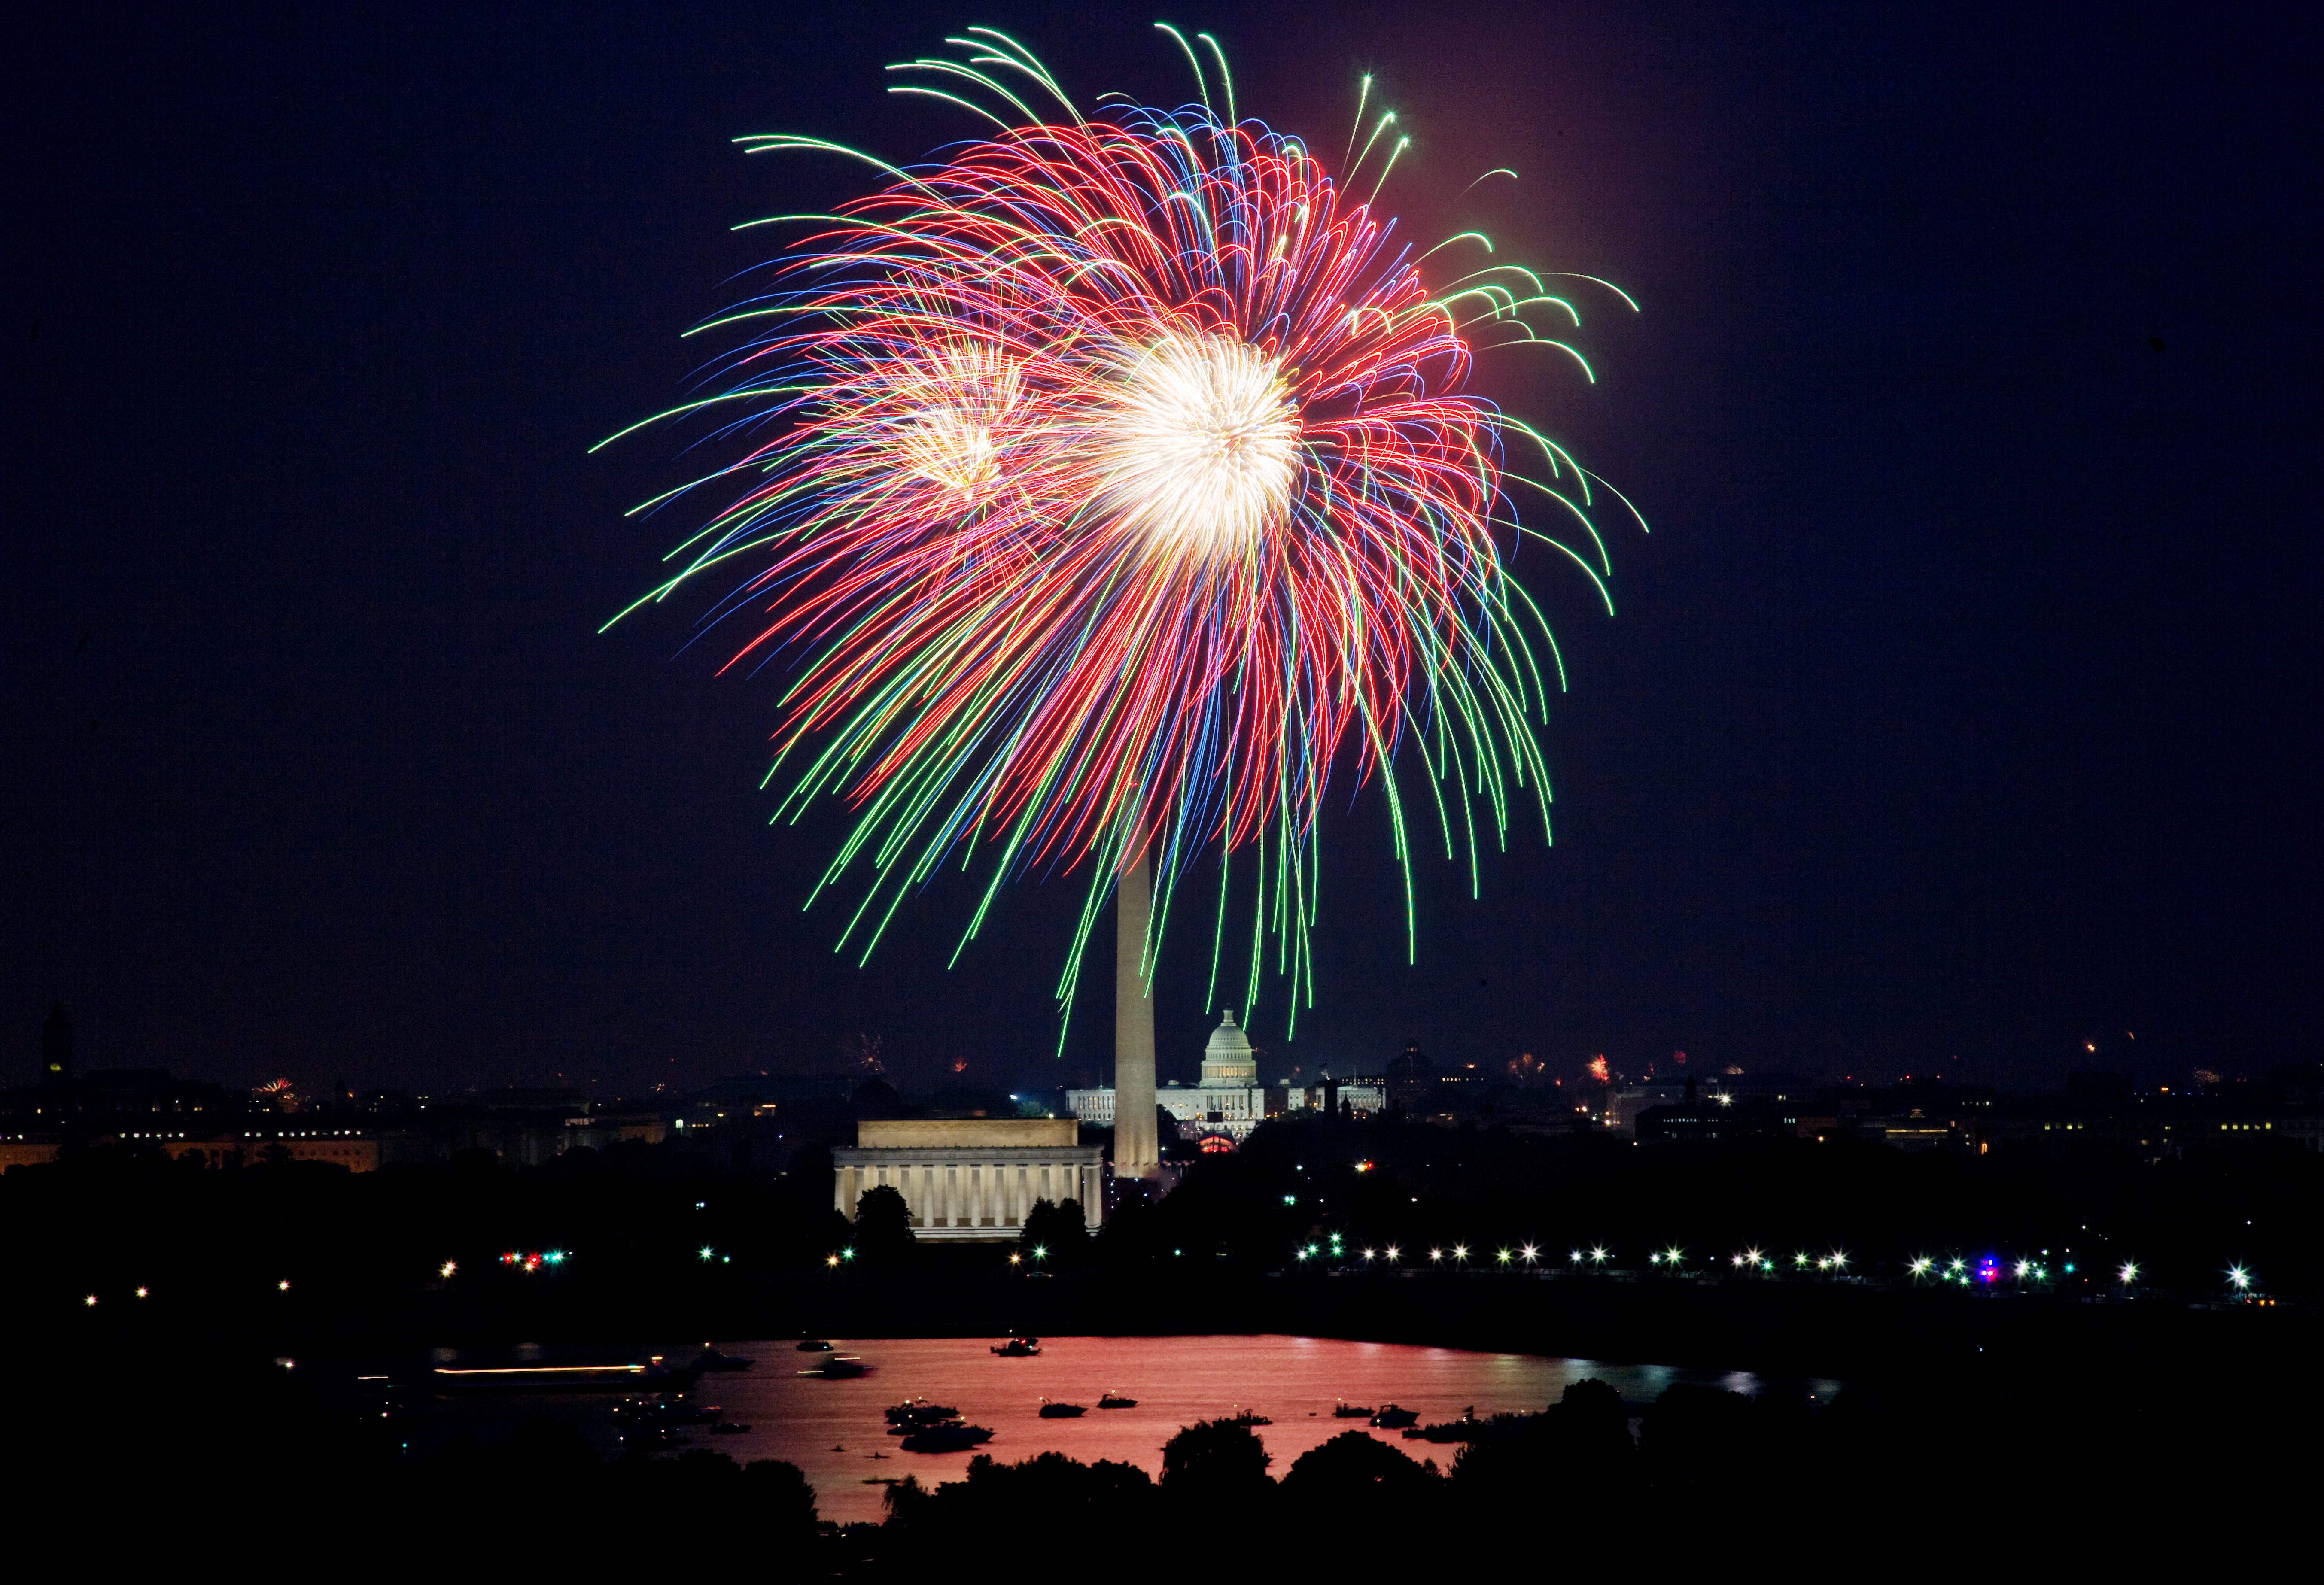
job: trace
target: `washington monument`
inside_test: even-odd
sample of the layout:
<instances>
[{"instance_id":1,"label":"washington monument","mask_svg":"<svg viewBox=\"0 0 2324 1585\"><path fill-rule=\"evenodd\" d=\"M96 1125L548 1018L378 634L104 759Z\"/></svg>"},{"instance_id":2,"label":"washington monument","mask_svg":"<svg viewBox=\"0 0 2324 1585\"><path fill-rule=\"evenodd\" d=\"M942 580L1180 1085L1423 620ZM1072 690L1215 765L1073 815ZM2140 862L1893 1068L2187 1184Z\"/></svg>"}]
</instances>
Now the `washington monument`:
<instances>
[{"instance_id":1,"label":"washington monument","mask_svg":"<svg viewBox=\"0 0 2324 1585\"><path fill-rule=\"evenodd\" d=\"M1159 1167L1153 1005L1143 967L1151 908L1151 888L1148 862L1142 854L1122 871L1118 885L1116 981L1113 1175L1151 1179Z\"/></svg>"}]
</instances>

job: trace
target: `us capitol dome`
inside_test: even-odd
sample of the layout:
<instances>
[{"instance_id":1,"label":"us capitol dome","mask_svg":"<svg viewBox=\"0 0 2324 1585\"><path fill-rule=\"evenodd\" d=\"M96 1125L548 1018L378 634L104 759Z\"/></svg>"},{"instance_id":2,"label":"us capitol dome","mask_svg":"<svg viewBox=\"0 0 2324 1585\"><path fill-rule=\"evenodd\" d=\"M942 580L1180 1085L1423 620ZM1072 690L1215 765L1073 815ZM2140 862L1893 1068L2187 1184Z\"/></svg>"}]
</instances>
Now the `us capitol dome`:
<instances>
[{"instance_id":1,"label":"us capitol dome","mask_svg":"<svg viewBox=\"0 0 2324 1585\"><path fill-rule=\"evenodd\" d=\"M1222 1023L1209 1038L1201 1065L1200 1084L1202 1088L1256 1086L1259 1083L1256 1058L1249 1040L1238 1024L1233 1010L1227 1009Z\"/></svg>"},{"instance_id":2,"label":"us capitol dome","mask_svg":"<svg viewBox=\"0 0 2324 1585\"><path fill-rule=\"evenodd\" d=\"M1358 1112L1378 1111L1385 1105L1385 1092L1379 1080L1333 1081L1324 1068L1320 1083L1302 1086L1262 1084L1259 1078L1256 1054L1231 1009L1206 1042L1197 1083L1190 1087L1173 1081L1157 1088L1156 1101L1178 1124L1181 1138L1194 1139L1205 1153L1235 1148L1266 1119L1305 1108L1336 1105L1342 1101ZM1114 1126L1115 1090L1110 1086L1066 1091L1069 1107L1076 1120L1103 1128Z\"/></svg>"}]
</instances>

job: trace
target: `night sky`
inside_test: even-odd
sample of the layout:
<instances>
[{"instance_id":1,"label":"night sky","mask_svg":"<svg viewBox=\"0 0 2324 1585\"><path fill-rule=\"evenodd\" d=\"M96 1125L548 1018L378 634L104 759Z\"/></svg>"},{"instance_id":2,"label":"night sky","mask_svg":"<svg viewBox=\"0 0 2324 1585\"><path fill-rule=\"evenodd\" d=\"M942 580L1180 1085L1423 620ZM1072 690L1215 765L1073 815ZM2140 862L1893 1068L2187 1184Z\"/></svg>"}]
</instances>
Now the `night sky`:
<instances>
[{"instance_id":1,"label":"night sky","mask_svg":"<svg viewBox=\"0 0 2324 1585\"><path fill-rule=\"evenodd\" d=\"M842 825L770 827L760 779L780 677L714 677L718 651L680 651L698 604L595 631L650 583L685 524L622 515L680 476L678 433L588 446L680 397L701 349L678 338L769 246L735 222L836 202L859 179L837 161L740 154L737 134L808 132L908 160L973 128L965 115L888 97L882 68L982 22L1026 41L1085 103L1113 88L1167 104L1193 97L1157 15L1222 38L1247 113L1336 149L1364 70L1415 136L1386 197L1421 243L1477 226L1510 258L1618 280L1645 310L1581 298L1594 388L1535 354L1486 359L1477 380L1637 500L1655 531L1614 530L1616 618L1536 546L1517 564L1554 619L1572 682L1545 736L1557 791L1555 846L1519 834L1470 901L1464 869L1421 865L1418 963L1408 967L1383 800L1367 792L1327 825L1316 1007L1286 1046L1279 990L1257 1013L1267 1064L1370 1068L1413 1035L1441 1062L1656 1060L2036 1084L2090 1064L2169 1078L2200 1063L2251 1072L2316 1054L2319 348L2315 13L2299 8L2043 8L1215 5L1179 12L1005 3L996 7L51 8L18 24L9 76L7 575L0 580L0 1072L27 1081L50 1001L67 1003L89 1064L441 1090L567 1079L604 1092L833 1064L843 1037L871 1032L912 1083L1083 1080L1111 1043L1103 954L1060 1064L1052 991L1081 883L1024 884L952 973L964 893L939 886L909 908L868 969L831 954L844 910L799 908ZM1207 932L1174 934L1158 994L1163 1074L1191 1078L1204 1033ZM1522 175L1454 197L1493 165Z\"/></svg>"}]
</instances>

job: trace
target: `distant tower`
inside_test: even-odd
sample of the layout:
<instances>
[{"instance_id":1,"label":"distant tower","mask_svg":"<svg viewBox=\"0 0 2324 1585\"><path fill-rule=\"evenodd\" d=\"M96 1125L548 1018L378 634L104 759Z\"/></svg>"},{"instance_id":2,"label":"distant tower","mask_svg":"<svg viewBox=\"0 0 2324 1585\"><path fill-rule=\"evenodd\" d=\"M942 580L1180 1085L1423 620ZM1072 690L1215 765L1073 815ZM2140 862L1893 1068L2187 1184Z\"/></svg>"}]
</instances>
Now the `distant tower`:
<instances>
[{"instance_id":1,"label":"distant tower","mask_svg":"<svg viewBox=\"0 0 2324 1585\"><path fill-rule=\"evenodd\" d=\"M1143 962L1151 909L1151 889L1147 862L1142 855L1121 872L1117 888L1117 924L1113 1175L1122 1177L1153 1178L1159 1169L1157 1087L1153 1009Z\"/></svg>"},{"instance_id":2,"label":"distant tower","mask_svg":"<svg viewBox=\"0 0 2324 1585\"><path fill-rule=\"evenodd\" d=\"M59 1001L54 1005L43 1027L41 1083L45 1088L60 1087L69 1083L72 1076L73 1035L71 1023Z\"/></svg>"},{"instance_id":3,"label":"distant tower","mask_svg":"<svg viewBox=\"0 0 2324 1585\"><path fill-rule=\"evenodd\" d=\"M1233 1009L1227 1009L1220 1025L1207 1042L1201 1067L1201 1085L1205 1088L1250 1087L1258 1083L1255 1055L1244 1032L1239 1027Z\"/></svg>"}]
</instances>

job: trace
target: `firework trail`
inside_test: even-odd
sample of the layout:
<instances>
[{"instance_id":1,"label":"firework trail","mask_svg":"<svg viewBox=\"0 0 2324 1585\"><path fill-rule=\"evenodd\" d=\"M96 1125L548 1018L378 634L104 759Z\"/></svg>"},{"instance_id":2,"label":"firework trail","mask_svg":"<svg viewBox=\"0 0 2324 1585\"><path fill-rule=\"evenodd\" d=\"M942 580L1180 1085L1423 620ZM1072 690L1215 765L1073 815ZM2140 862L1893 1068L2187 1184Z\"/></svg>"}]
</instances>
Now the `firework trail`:
<instances>
[{"instance_id":1,"label":"firework trail","mask_svg":"<svg viewBox=\"0 0 2324 1585\"><path fill-rule=\"evenodd\" d=\"M788 770L779 820L836 795L859 816L816 891L870 867L842 939L869 954L902 900L947 862L988 871L963 949L1011 875L1086 870L1089 893L1058 990L1068 1011L1088 936L1122 871L1151 862L1157 896L1144 971L1150 977L1177 884L1214 853L1221 869L1210 962L1215 996L1231 863L1257 870L1246 1008L1258 1000L1269 941L1293 1009L1312 997L1317 818L1333 769L1385 788L1411 932L1409 808L1398 763L1418 763L1448 859L1499 843L1529 806L1547 829L1548 788L1532 723L1545 719L1555 646L1499 547L1521 532L1502 443L1526 442L1547 477L1521 479L1575 528L1582 551L1545 534L1604 591L1606 551L1588 517L1593 480L1550 441L1466 390L1473 332L1580 355L1534 330L1528 316L1579 317L1531 271L1495 264L1434 290L1372 199L1405 141L1379 120L1340 183L1305 145L1235 115L1223 56L1208 38L1225 113L1190 46L1203 103L1169 112L1122 103L1085 117L1034 57L1001 34L976 28L899 88L971 108L995 130L908 170L808 137L751 137L747 149L830 151L873 164L886 182L831 215L778 217L805 228L759 293L698 329L735 335L704 397L645 422L706 413L732 458L640 511L713 489L733 498L672 556L678 570L640 605L712 573L740 579L703 620L748 625L728 666L793 660L770 778ZM1036 115L1019 89L1063 112ZM1369 161L1373 196L1351 193ZM1546 677L1528 635L1549 644Z\"/></svg>"}]
</instances>

